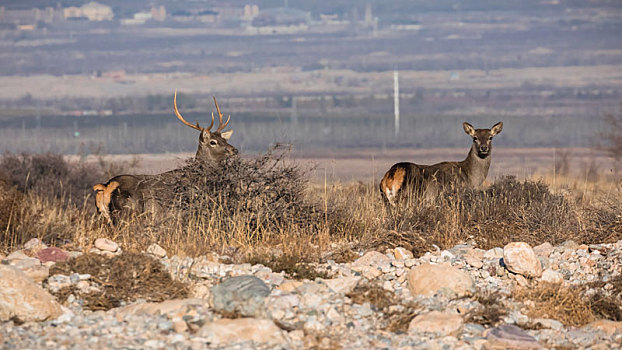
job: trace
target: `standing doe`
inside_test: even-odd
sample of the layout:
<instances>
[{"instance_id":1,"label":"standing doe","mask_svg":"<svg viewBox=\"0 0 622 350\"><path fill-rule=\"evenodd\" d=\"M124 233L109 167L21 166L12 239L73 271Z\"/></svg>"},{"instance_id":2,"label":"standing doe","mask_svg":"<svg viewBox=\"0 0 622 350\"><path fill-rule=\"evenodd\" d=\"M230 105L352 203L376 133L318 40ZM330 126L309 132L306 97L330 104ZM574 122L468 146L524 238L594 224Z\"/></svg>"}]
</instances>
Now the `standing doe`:
<instances>
[{"instance_id":1,"label":"standing doe","mask_svg":"<svg viewBox=\"0 0 622 350\"><path fill-rule=\"evenodd\" d=\"M97 184L92 187L96 194L95 199L97 210L110 221L110 211L119 210L128 205L138 205L140 209L144 210L145 204L155 197L156 199L158 192L168 189L168 185L178 174L181 169L175 169L164 173L155 175L117 175L104 184ZM194 160L209 163L217 163L230 156L236 155L238 151L234 146L230 145L228 141L234 130L222 132L230 120L230 116L223 124L223 116L214 96L214 102L218 113L219 123L217 130L211 131L214 121L213 111L210 125L206 128L200 127L198 122L194 125L186 121L178 110L175 91L173 105L175 114L182 123L200 132L198 148Z\"/></svg>"},{"instance_id":2,"label":"standing doe","mask_svg":"<svg viewBox=\"0 0 622 350\"><path fill-rule=\"evenodd\" d=\"M452 186L455 188L460 187L479 188L487 177L491 161L492 138L502 131L503 123L499 122L490 129L475 129L468 123L464 121L463 126L465 132L473 138L472 146L465 160L458 162L443 162L431 165L423 165L407 162L403 162L393 165L380 182L380 190L384 199L393 206L405 193L420 195L430 191Z\"/></svg>"}]
</instances>

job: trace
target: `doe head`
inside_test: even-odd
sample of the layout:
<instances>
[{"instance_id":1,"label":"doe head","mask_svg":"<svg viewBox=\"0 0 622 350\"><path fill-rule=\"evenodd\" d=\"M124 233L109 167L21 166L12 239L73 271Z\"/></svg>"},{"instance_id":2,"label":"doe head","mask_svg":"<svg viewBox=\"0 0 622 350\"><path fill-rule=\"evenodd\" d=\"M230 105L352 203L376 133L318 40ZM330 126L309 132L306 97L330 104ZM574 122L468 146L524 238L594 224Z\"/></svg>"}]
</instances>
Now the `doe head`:
<instances>
[{"instance_id":1,"label":"doe head","mask_svg":"<svg viewBox=\"0 0 622 350\"><path fill-rule=\"evenodd\" d=\"M195 125L190 123L185 120L178 110L176 99L176 92L175 90L174 101L174 111L178 119L184 124L192 128L200 131L199 142L198 148L195 156L196 160L219 162L230 156L236 155L238 151L235 147L229 144L228 142L234 130L222 131L230 121L230 115L224 124L223 122L223 116L218 105L215 96L214 100L218 114L219 120L219 124L218 129L212 132L211 129L214 123L214 115L212 111L212 117L210 125L206 128L200 127L197 121Z\"/></svg>"},{"instance_id":2,"label":"doe head","mask_svg":"<svg viewBox=\"0 0 622 350\"><path fill-rule=\"evenodd\" d=\"M501 122L496 123L492 128L488 129L475 129L468 122L464 122L463 125L464 131L473 138L473 145L476 149L478 157L484 159L490 154L492 147L492 141L493 137L502 131L503 123Z\"/></svg>"}]
</instances>

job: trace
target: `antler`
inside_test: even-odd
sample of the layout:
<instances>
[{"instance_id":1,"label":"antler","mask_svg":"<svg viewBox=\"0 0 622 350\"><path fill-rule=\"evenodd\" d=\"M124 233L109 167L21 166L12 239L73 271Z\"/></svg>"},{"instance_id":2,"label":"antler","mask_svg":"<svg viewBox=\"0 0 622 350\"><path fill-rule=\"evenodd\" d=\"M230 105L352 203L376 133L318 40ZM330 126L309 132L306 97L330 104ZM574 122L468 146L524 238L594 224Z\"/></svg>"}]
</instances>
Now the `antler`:
<instances>
[{"instance_id":1,"label":"antler","mask_svg":"<svg viewBox=\"0 0 622 350\"><path fill-rule=\"evenodd\" d=\"M186 121L183 117L178 110L178 109L176 101L176 95L177 91L175 89L174 98L174 111L178 119L184 124L192 128L200 131L207 130L209 131L213 125L214 121L214 117L212 112L212 119L211 123L209 127L205 129L205 128L200 127L198 122L194 125Z\"/></svg>"},{"instance_id":2,"label":"antler","mask_svg":"<svg viewBox=\"0 0 622 350\"><path fill-rule=\"evenodd\" d=\"M221 112L215 97L214 95L213 97L218 114L219 118L219 126L216 132L220 132L226 127L230 120L230 115L229 115L227 120L223 125L223 116ZM213 118L213 113L212 116Z\"/></svg>"}]
</instances>

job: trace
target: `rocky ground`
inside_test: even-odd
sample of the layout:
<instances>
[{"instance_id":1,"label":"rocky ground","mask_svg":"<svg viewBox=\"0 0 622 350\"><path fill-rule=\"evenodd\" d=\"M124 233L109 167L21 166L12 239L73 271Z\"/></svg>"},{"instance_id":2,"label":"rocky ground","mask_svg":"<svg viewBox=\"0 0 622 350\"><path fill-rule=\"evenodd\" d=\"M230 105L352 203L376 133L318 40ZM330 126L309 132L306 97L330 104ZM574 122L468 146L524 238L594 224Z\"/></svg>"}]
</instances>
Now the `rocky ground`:
<instances>
[{"instance_id":1,"label":"rocky ground","mask_svg":"<svg viewBox=\"0 0 622 350\"><path fill-rule=\"evenodd\" d=\"M365 251L354 262L338 263L331 260L314 267L321 277L299 280L289 279L284 272L274 272L262 265L226 263L228 257L214 255L195 258L171 256L154 243L145 253L160 261L175 283L183 282L187 289L184 297L160 302L135 301L119 303L118 307L94 310L84 296L111 293L111 281L85 273L56 273L64 260L86 255L80 252L46 246L37 240L31 240L22 249L4 257L0 270L0 347L4 349L82 348L263 349L365 349L369 348L402 349L504 349L569 348L618 349L622 346L622 323L584 311L582 300L597 295L603 300L619 301L622 266L622 242L585 246L569 241L554 247L547 243L534 247L518 242L486 251L467 245L460 245L448 250L430 252L418 258L400 247L383 252ZM100 238L87 254L98 254L110 259L123 254L116 243ZM620 303L608 303L610 315L621 315Z\"/></svg>"}]
</instances>

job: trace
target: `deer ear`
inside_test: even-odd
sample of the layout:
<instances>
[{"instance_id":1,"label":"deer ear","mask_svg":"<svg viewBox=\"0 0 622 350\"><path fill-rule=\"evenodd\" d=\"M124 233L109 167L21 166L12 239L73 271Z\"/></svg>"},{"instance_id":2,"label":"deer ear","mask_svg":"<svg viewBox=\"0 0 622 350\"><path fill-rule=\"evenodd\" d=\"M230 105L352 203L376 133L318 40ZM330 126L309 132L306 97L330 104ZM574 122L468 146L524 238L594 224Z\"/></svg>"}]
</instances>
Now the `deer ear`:
<instances>
[{"instance_id":1,"label":"deer ear","mask_svg":"<svg viewBox=\"0 0 622 350\"><path fill-rule=\"evenodd\" d=\"M468 122L464 122L463 125L464 131L469 135L474 137L475 135L475 130L472 125L471 126Z\"/></svg>"},{"instance_id":2,"label":"deer ear","mask_svg":"<svg viewBox=\"0 0 622 350\"><path fill-rule=\"evenodd\" d=\"M221 135L224 139L228 141L232 135L233 134L233 130L229 130L229 131L222 132Z\"/></svg>"},{"instance_id":3,"label":"deer ear","mask_svg":"<svg viewBox=\"0 0 622 350\"><path fill-rule=\"evenodd\" d=\"M491 129L491 134L494 136L501 132L502 131L503 123L501 122L497 122Z\"/></svg>"}]
</instances>

